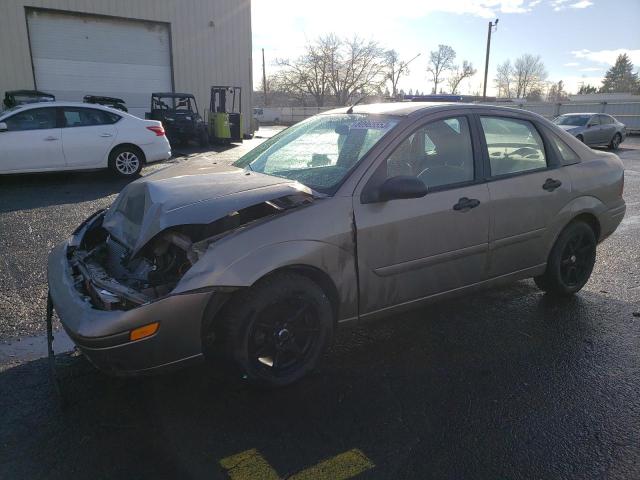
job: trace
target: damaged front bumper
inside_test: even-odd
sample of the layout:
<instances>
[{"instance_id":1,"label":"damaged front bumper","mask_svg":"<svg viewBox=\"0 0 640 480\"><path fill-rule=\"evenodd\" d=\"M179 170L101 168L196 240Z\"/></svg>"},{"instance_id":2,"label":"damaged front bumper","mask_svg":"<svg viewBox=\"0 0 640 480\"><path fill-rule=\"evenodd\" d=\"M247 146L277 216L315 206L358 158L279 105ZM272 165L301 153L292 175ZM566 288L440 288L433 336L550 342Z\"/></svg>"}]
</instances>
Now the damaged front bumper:
<instances>
[{"instance_id":1,"label":"damaged front bumper","mask_svg":"<svg viewBox=\"0 0 640 480\"><path fill-rule=\"evenodd\" d=\"M217 295L210 291L172 295L126 310L102 310L93 306L91 298L78 290L67 253L70 242L66 241L53 249L48 259L48 284L53 305L65 330L77 346L95 366L106 372L117 375L133 375L153 372L199 360L203 355L201 330L205 312ZM130 331L155 322L159 322L159 328L153 335L140 340L130 341Z\"/></svg>"}]
</instances>

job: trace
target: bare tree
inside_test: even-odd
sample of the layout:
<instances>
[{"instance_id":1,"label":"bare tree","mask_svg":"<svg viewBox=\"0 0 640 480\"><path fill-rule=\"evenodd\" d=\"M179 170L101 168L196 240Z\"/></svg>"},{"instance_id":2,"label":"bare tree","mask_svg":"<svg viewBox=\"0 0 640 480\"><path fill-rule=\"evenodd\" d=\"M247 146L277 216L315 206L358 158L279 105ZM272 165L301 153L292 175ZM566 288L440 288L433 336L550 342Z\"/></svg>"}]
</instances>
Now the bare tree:
<instances>
[{"instance_id":1,"label":"bare tree","mask_svg":"<svg viewBox=\"0 0 640 480\"><path fill-rule=\"evenodd\" d=\"M566 91L564 89L564 82L561 80L556 83L551 84L547 93L547 101L552 102L559 102L568 98Z\"/></svg>"},{"instance_id":2,"label":"bare tree","mask_svg":"<svg viewBox=\"0 0 640 480\"><path fill-rule=\"evenodd\" d=\"M514 61L513 77L515 85L516 97L521 98L525 98L529 92L533 90L540 91L547 76L546 70L539 55L524 54Z\"/></svg>"},{"instance_id":3,"label":"bare tree","mask_svg":"<svg viewBox=\"0 0 640 480\"><path fill-rule=\"evenodd\" d=\"M398 95L398 84L401 78L409 74L408 64L411 60L408 62L400 60L399 55L395 50L387 50L385 54L386 71L385 76L387 81L391 82L391 94L392 98L396 98Z\"/></svg>"},{"instance_id":4,"label":"bare tree","mask_svg":"<svg viewBox=\"0 0 640 480\"><path fill-rule=\"evenodd\" d=\"M342 41L341 47L334 50L329 59L329 84L338 105L346 105L354 95L365 95L373 93L380 94L385 80L384 74L385 64L384 52L374 40L365 41L356 36L351 39Z\"/></svg>"},{"instance_id":5,"label":"bare tree","mask_svg":"<svg viewBox=\"0 0 640 480\"><path fill-rule=\"evenodd\" d=\"M465 60L464 60L461 68L458 66L453 67L454 73L449 77L448 82L452 94L457 94L457 91L460 84L465 78L469 78L476 74L477 70L473 68L473 64Z\"/></svg>"},{"instance_id":6,"label":"bare tree","mask_svg":"<svg viewBox=\"0 0 640 480\"><path fill-rule=\"evenodd\" d=\"M452 69L456 54L454 49L450 46L440 44L437 50L430 52L429 64L427 70L432 76L434 85L432 92L437 93L440 79L443 73L448 70Z\"/></svg>"},{"instance_id":7,"label":"bare tree","mask_svg":"<svg viewBox=\"0 0 640 480\"><path fill-rule=\"evenodd\" d=\"M512 94L512 84L513 68L511 64L510 60L507 60L497 66L497 72L496 77L494 80L498 91L497 96L511 98Z\"/></svg>"}]
</instances>

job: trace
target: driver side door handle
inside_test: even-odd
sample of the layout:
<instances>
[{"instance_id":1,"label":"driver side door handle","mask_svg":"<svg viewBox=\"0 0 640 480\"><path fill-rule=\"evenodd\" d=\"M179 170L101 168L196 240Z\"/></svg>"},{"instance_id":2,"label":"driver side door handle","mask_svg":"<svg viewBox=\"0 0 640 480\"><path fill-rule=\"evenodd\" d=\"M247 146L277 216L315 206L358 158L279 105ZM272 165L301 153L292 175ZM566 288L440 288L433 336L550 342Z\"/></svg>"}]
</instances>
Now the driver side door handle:
<instances>
[{"instance_id":1,"label":"driver side door handle","mask_svg":"<svg viewBox=\"0 0 640 480\"><path fill-rule=\"evenodd\" d=\"M551 192L562 185L562 182L559 180L548 178L542 187L545 190Z\"/></svg>"},{"instance_id":2,"label":"driver side door handle","mask_svg":"<svg viewBox=\"0 0 640 480\"><path fill-rule=\"evenodd\" d=\"M453 210L458 211L465 212L470 210L479 206L481 202L477 199L470 199L466 197L462 197L453 207Z\"/></svg>"}]
</instances>

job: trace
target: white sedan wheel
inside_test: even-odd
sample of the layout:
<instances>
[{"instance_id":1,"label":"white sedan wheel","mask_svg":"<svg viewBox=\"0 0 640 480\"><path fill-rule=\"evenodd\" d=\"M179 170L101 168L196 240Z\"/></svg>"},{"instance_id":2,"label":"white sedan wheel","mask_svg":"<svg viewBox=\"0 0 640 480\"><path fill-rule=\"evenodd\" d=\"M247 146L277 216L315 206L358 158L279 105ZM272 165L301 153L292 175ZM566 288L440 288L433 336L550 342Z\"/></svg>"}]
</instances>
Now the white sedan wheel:
<instances>
[{"instance_id":1,"label":"white sedan wheel","mask_svg":"<svg viewBox=\"0 0 640 480\"><path fill-rule=\"evenodd\" d=\"M136 154L129 151L125 151L118 154L115 160L115 167L118 172L122 175L129 176L135 174L139 170L140 164L140 160Z\"/></svg>"}]
</instances>

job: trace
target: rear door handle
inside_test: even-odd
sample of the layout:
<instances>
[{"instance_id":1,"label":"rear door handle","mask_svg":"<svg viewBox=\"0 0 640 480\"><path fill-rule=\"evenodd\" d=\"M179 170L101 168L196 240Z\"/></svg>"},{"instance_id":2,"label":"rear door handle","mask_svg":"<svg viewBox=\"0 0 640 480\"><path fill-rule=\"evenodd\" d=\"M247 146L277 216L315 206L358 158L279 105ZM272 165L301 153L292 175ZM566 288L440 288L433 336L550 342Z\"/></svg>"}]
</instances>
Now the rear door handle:
<instances>
[{"instance_id":1,"label":"rear door handle","mask_svg":"<svg viewBox=\"0 0 640 480\"><path fill-rule=\"evenodd\" d=\"M50 136L49 136L44 138L45 141L55 141L60 139L58 137Z\"/></svg>"},{"instance_id":2,"label":"rear door handle","mask_svg":"<svg viewBox=\"0 0 640 480\"><path fill-rule=\"evenodd\" d=\"M104 133L99 136L101 137L112 137L113 135L109 133Z\"/></svg>"},{"instance_id":3,"label":"rear door handle","mask_svg":"<svg viewBox=\"0 0 640 480\"><path fill-rule=\"evenodd\" d=\"M453 210L458 211L467 211L471 209L475 208L480 205L481 202L477 199L470 199L466 197L463 197L459 199L458 203L453 206Z\"/></svg>"},{"instance_id":4,"label":"rear door handle","mask_svg":"<svg viewBox=\"0 0 640 480\"><path fill-rule=\"evenodd\" d=\"M542 187L545 190L550 192L556 189L562 185L562 182L559 180L548 178L545 182Z\"/></svg>"}]
</instances>

